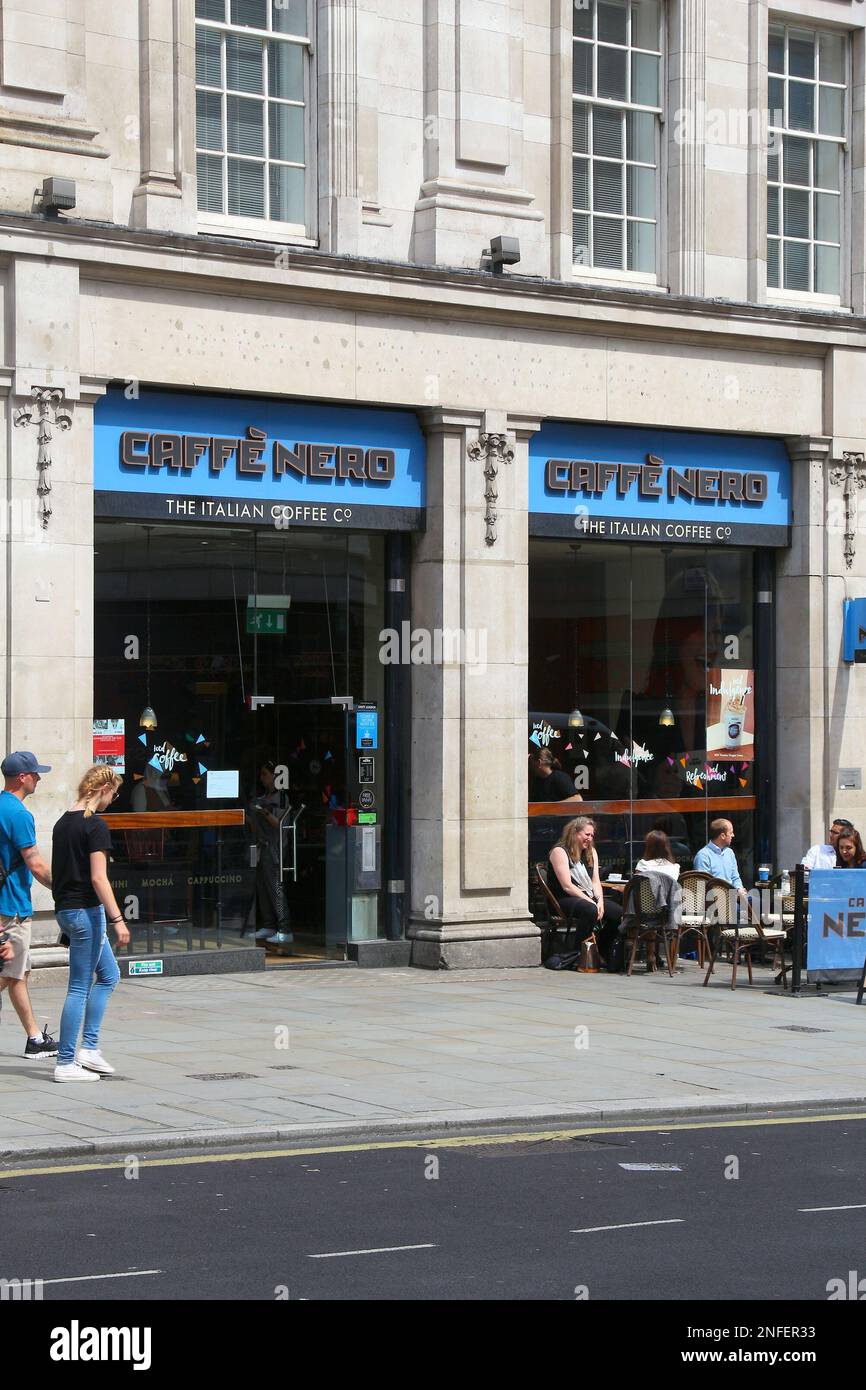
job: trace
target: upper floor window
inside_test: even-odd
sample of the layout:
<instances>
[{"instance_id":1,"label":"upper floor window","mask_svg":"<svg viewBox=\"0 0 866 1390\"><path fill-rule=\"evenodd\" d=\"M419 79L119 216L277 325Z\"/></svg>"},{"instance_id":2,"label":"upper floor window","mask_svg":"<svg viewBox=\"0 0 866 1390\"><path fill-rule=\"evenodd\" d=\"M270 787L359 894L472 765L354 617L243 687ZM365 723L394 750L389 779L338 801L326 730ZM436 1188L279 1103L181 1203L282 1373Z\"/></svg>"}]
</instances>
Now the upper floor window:
<instances>
[{"instance_id":1,"label":"upper floor window","mask_svg":"<svg viewBox=\"0 0 866 1390\"><path fill-rule=\"evenodd\" d=\"M845 36L774 23L769 29L769 73L768 96L770 138L768 156L768 286L775 289L840 297L842 292L841 258L843 214L843 181L847 94L847 57Z\"/></svg>"},{"instance_id":2,"label":"upper floor window","mask_svg":"<svg viewBox=\"0 0 866 1390\"><path fill-rule=\"evenodd\" d=\"M308 0L196 0L196 132L198 204L201 213L287 224L303 235L309 227L311 198L309 183L310 38Z\"/></svg>"},{"instance_id":3,"label":"upper floor window","mask_svg":"<svg viewBox=\"0 0 866 1390\"><path fill-rule=\"evenodd\" d=\"M575 265L656 275L657 259L659 136L661 109L661 6L656 0L575 0L573 34L573 169L572 202L573 256Z\"/></svg>"}]
</instances>

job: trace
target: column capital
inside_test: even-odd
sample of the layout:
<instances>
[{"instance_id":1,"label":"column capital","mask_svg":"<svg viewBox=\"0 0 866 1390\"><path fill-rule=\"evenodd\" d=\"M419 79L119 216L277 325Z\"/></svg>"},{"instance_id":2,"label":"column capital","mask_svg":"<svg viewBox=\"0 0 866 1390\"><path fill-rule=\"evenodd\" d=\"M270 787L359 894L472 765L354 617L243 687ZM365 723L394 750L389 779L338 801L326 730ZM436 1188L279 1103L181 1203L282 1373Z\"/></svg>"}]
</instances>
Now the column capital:
<instances>
[{"instance_id":1,"label":"column capital","mask_svg":"<svg viewBox=\"0 0 866 1390\"><path fill-rule=\"evenodd\" d=\"M470 410L440 406L435 406L419 410L418 415L425 434L450 434L455 435L471 429L480 430L486 413L482 410Z\"/></svg>"},{"instance_id":2,"label":"column capital","mask_svg":"<svg viewBox=\"0 0 866 1390\"><path fill-rule=\"evenodd\" d=\"M832 439L826 436L790 436L785 439L787 449L792 462L812 462L829 463L831 457Z\"/></svg>"},{"instance_id":3,"label":"column capital","mask_svg":"<svg viewBox=\"0 0 866 1390\"><path fill-rule=\"evenodd\" d=\"M110 378L104 377L89 377L81 376L80 381L80 401L86 405L94 404L106 394L108 390Z\"/></svg>"},{"instance_id":4,"label":"column capital","mask_svg":"<svg viewBox=\"0 0 866 1390\"><path fill-rule=\"evenodd\" d=\"M529 439L541 429L543 422L540 418L509 413L507 419L507 430L519 440L524 441Z\"/></svg>"}]
</instances>

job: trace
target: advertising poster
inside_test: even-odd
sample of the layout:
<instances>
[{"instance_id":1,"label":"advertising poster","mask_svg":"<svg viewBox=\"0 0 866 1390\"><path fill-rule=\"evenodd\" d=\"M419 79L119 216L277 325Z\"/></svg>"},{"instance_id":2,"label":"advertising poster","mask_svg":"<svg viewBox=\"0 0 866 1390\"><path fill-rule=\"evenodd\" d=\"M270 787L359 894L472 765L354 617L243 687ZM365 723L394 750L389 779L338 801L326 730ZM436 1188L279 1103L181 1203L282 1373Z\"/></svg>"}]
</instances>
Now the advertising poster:
<instances>
[{"instance_id":1,"label":"advertising poster","mask_svg":"<svg viewBox=\"0 0 866 1390\"><path fill-rule=\"evenodd\" d=\"M119 773L123 773L125 769L125 720L93 720L93 763L110 766Z\"/></svg>"},{"instance_id":2,"label":"advertising poster","mask_svg":"<svg viewBox=\"0 0 866 1390\"><path fill-rule=\"evenodd\" d=\"M755 692L754 671L738 668L708 668L707 712L707 730L706 737L708 761L732 761L744 763L755 761Z\"/></svg>"}]
</instances>

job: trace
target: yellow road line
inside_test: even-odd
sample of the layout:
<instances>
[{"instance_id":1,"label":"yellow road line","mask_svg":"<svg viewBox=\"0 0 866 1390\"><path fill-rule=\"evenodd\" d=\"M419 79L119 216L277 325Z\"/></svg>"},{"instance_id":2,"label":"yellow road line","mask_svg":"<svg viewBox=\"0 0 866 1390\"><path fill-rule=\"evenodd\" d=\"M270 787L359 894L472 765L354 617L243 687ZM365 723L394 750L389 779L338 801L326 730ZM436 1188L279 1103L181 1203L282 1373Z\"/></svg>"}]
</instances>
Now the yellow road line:
<instances>
[{"instance_id":1,"label":"yellow road line","mask_svg":"<svg viewBox=\"0 0 866 1390\"><path fill-rule=\"evenodd\" d=\"M151 1168L265 1160L406 1149L455 1148L558 1141L605 1135L686 1131L861 1121L866 1120L866 1112L790 1117L698 1121L679 1123L655 1123L614 1127L600 1126L502 1134L492 1133L459 1136L351 1143L332 1145L148 1159L132 1154L110 1161L0 1171L0 1181L17 1178L124 1169L131 1158L135 1158L139 1168Z\"/></svg>"}]
</instances>

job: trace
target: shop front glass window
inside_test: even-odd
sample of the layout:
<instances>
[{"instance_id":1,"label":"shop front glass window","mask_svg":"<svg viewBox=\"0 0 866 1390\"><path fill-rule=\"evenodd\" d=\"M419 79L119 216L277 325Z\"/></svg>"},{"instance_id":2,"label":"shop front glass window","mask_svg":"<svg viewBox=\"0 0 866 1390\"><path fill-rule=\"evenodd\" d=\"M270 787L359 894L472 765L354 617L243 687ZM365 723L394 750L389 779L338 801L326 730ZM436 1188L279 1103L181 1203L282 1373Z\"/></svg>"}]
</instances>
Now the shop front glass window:
<instances>
[{"instance_id":1,"label":"shop front glass window","mask_svg":"<svg viewBox=\"0 0 866 1390\"><path fill-rule=\"evenodd\" d=\"M631 874L650 828L668 833L676 860L685 868L708 839L710 822L722 815L734 822L736 851L744 880L753 871L756 782L755 703L757 696L752 640L753 564L751 552L570 544L535 539L530 549L529 788L530 860L542 861L561 831L563 818L587 812L595 816L602 873ZM555 800L544 787L554 785L538 764L539 749L548 748L557 766L544 759L552 770L566 773L571 800L558 801L567 784L557 777Z\"/></svg>"},{"instance_id":2,"label":"shop front glass window","mask_svg":"<svg viewBox=\"0 0 866 1390\"><path fill-rule=\"evenodd\" d=\"M115 817L113 873L118 897L135 895L141 908L133 934L135 947L168 949L253 944L256 930L291 924L294 956L336 954L353 932L375 936L379 929L379 894L353 895L347 888L346 828L353 822L355 754L349 708L367 701L384 711L384 674L378 654L384 602L384 539L362 533L287 532L98 521L96 527L94 750L123 773L123 788L110 813ZM280 863L278 816L297 818L297 834L284 836L280 896L272 892ZM381 760L375 800L380 823L386 812Z\"/></svg>"}]
</instances>

